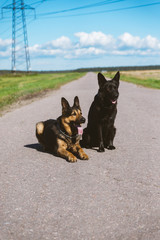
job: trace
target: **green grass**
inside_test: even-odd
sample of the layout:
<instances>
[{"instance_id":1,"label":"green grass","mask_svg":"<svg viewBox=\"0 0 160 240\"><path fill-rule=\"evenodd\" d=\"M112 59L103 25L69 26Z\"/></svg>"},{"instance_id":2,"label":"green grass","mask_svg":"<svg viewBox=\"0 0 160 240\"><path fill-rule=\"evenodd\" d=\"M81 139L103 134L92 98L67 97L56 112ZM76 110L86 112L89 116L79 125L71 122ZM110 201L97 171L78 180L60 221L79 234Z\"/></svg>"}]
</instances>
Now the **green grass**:
<instances>
[{"instance_id":1,"label":"green grass","mask_svg":"<svg viewBox=\"0 0 160 240\"><path fill-rule=\"evenodd\" d=\"M147 74L145 74L145 71L139 71L137 75L137 71L135 72L136 74L134 74L134 71L130 72L131 71L127 71L125 72L120 72L121 76L120 78L123 82L124 81L136 84L136 85L140 85L149 88L160 89L160 73L159 71L159 76L157 76L157 71L156 74L152 74L154 73L152 72L147 71ZM114 76L116 72L109 72L105 74L106 77L110 77L110 78L114 77Z\"/></svg>"},{"instance_id":2,"label":"green grass","mask_svg":"<svg viewBox=\"0 0 160 240\"><path fill-rule=\"evenodd\" d=\"M86 74L84 73L73 72L69 73L60 73L38 74L29 74L7 75L1 75L0 78L0 110L1 110L6 106L11 104L15 102L20 98L26 98L24 99L30 98L36 94L38 94L46 90L52 89L56 89L62 85L66 83L79 78Z\"/></svg>"}]
</instances>

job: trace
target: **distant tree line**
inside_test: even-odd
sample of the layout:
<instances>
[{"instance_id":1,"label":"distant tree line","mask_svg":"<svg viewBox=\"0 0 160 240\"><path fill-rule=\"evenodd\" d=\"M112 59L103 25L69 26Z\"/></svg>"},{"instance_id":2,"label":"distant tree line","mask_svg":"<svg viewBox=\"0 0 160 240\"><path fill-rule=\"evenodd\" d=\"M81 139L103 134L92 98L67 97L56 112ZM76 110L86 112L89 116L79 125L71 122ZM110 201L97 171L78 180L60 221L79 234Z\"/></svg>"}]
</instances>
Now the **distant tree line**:
<instances>
[{"instance_id":1,"label":"distant tree line","mask_svg":"<svg viewBox=\"0 0 160 240\"><path fill-rule=\"evenodd\" d=\"M148 66L126 66L110 67L103 67L87 68L83 68L75 70L73 71L84 72L95 72L110 71L110 72L115 71L124 71L139 70L158 70L160 69L160 65L152 65Z\"/></svg>"},{"instance_id":2,"label":"distant tree line","mask_svg":"<svg viewBox=\"0 0 160 240\"><path fill-rule=\"evenodd\" d=\"M29 72L30 74L36 74L43 73L41 74L48 73L56 73L79 72L96 72L111 71L109 72L116 71L123 71L146 70L160 70L160 65L150 65L146 66L126 66L108 67L103 67L85 68L81 68L73 70L66 70L44 71L33 71ZM0 75L9 75L13 73L12 71L6 70L0 70ZM16 71L16 74L20 74L19 75L23 74L27 74L29 73L28 72L22 71Z\"/></svg>"}]
</instances>

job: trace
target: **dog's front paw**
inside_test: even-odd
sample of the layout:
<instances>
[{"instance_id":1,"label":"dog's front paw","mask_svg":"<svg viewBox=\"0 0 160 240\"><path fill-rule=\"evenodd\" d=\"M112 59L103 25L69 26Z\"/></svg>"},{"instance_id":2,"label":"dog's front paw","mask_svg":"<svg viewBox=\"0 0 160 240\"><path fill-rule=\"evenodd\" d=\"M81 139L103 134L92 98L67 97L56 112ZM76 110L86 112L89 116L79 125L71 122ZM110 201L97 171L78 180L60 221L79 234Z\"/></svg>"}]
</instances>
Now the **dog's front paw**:
<instances>
[{"instance_id":1,"label":"dog's front paw","mask_svg":"<svg viewBox=\"0 0 160 240\"><path fill-rule=\"evenodd\" d=\"M82 148L81 147L78 151L79 158L82 160L88 160L89 159L88 155L84 152Z\"/></svg>"},{"instance_id":2,"label":"dog's front paw","mask_svg":"<svg viewBox=\"0 0 160 240\"><path fill-rule=\"evenodd\" d=\"M100 148L96 151L101 152L105 152L105 149L104 148Z\"/></svg>"},{"instance_id":3,"label":"dog's front paw","mask_svg":"<svg viewBox=\"0 0 160 240\"><path fill-rule=\"evenodd\" d=\"M72 154L71 153L68 157L67 161L68 159L68 161L74 163L72 162L77 162L77 158Z\"/></svg>"},{"instance_id":4,"label":"dog's front paw","mask_svg":"<svg viewBox=\"0 0 160 240\"><path fill-rule=\"evenodd\" d=\"M103 142L101 142L99 146L99 149L96 151L101 152L105 152L105 150Z\"/></svg>"},{"instance_id":5,"label":"dog's front paw","mask_svg":"<svg viewBox=\"0 0 160 240\"><path fill-rule=\"evenodd\" d=\"M114 147L116 146L111 145L107 146L108 151L109 150L113 150L117 148Z\"/></svg>"},{"instance_id":6,"label":"dog's front paw","mask_svg":"<svg viewBox=\"0 0 160 240\"><path fill-rule=\"evenodd\" d=\"M88 160L89 158L87 154L84 153L80 156L82 160Z\"/></svg>"}]
</instances>

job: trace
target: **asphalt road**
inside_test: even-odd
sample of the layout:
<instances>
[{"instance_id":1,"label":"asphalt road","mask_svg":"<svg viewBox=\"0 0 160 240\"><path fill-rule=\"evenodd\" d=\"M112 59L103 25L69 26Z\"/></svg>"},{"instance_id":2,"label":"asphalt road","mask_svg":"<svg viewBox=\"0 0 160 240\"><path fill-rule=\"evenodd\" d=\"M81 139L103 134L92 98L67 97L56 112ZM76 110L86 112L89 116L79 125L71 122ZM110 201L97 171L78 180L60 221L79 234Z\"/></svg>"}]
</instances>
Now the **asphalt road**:
<instances>
[{"instance_id":1,"label":"asphalt road","mask_svg":"<svg viewBox=\"0 0 160 240\"><path fill-rule=\"evenodd\" d=\"M50 154L42 152L35 136L35 123L41 120L58 117L61 113L60 101L62 96L67 98L72 105L75 94L79 96L83 115L87 118L87 113L94 96L97 92L98 85L95 73L88 73L85 77L65 85L48 96L6 114L0 118L0 240L89 240L93 239L100 240L160 240L160 234L160 91L145 88L123 82L120 83L120 95L118 103L118 112L116 120L117 133L115 139L116 150L111 151L107 150L103 153L99 153L94 150L85 150L90 158L88 162L80 160L76 163L68 163L64 159L55 157Z\"/></svg>"}]
</instances>

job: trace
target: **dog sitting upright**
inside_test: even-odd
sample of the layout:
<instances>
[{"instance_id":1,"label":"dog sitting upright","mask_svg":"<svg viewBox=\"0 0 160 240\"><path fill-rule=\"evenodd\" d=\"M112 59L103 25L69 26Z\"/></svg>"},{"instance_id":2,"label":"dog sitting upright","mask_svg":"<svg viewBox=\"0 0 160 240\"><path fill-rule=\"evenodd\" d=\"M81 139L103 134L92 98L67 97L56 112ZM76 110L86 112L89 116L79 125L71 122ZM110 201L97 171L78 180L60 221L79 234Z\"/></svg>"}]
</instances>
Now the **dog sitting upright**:
<instances>
[{"instance_id":1,"label":"dog sitting upright","mask_svg":"<svg viewBox=\"0 0 160 240\"><path fill-rule=\"evenodd\" d=\"M45 151L51 152L58 156L65 158L70 162L76 162L78 157L83 160L87 160L88 158L87 154L85 154L83 150L80 146L79 143L83 130L81 126L82 123L85 123L85 119L82 115L81 109L79 104L79 100L77 96L74 99L74 104L71 108L68 102L65 98L61 98L62 110L62 115L55 120L51 119L46 121L40 122L36 124L36 136L38 140L42 145L43 146Z\"/></svg>"},{"instance_id":2,"label":"dog sitting upright","mask_svg":"<svg viewBox=\"0 0 160 240\"><path fill-rule=\"evenodd\" d=\"M115 136L116 132L116 128L114 126L114 122L116 117L117 111L117 101L119 94L118 90L119 84L120 74L118 71L112 80L106 80L104 76L100 73L98 73L98 79L99 89L97 94L94 99L94 100L91 105L88 116L88 124L83 133L82 140L80 143L82 147L90 148L94 147L98 147L98 151L100 152L104 152L106 148L111 150L115 148L113 144L113 140Z\"/></svg>"}]
</instances>

